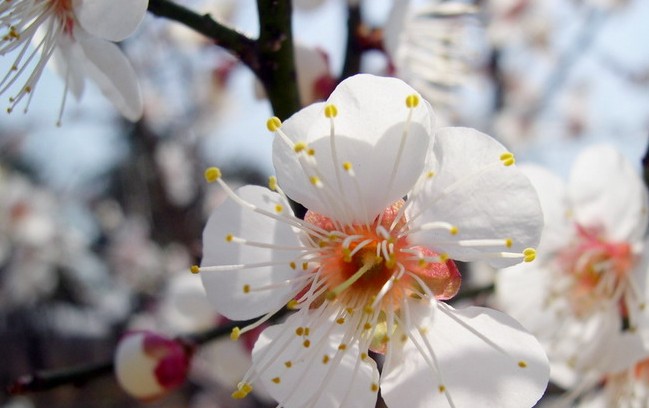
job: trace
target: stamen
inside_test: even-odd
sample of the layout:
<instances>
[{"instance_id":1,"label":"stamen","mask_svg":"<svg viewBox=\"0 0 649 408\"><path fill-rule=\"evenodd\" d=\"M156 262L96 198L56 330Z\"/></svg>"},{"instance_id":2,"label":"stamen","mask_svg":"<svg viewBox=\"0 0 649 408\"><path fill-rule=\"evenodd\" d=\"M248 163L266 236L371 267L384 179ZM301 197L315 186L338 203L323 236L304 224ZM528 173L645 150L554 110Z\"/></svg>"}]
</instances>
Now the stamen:
<instances>
[{"instance_id":1,"label":"stamen","mask_svg":"<svg viewBox=\"0 0 649 408\"><path fill-rule=\"evenodd\" d=\"M329 291L327 295L328 300L333 300L344 291L354 284L354 283L375 266L383 262L383 258L375 258L370 262L364 263L362 267L349 278L334 289Z\"/></svg>"}]
</instances>

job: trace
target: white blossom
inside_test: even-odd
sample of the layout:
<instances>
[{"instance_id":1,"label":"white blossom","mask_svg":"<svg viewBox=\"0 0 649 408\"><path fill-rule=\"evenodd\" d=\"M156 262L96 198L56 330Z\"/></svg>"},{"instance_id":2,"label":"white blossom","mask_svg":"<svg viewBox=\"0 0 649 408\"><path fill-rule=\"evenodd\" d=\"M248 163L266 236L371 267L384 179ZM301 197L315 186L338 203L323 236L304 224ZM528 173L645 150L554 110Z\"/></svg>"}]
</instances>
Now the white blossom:
<instances>
[{"instance_id":1,"label":"white blossom","mask_svg":"<svg viewBox=\"0 0 649 408\"><path fill-rule=\"evenodd\" d=\"M414 90L398 79L359 75L344 80L325 103L310 105L284 122L272 117L267 126L275 135L273 157L278 179L271 178L270 189L248 185L233 191L223 180L217 167L206 170L207 181L217 182L230 197L212 213L204 232L204 251L202 264L191 269L201 274L208 297L218 312L235 321L262 316L256 323L232 331L233 339L255 328L286 306L296 311L285 322L265 329L253 349L253 364L232 396L245 397L259 381L283 407L374 407L379 389L390 407L469 406L530 407L542 396L550 370L540 344L512 318L490 309L474 307L458 310L443 302L457 294L461 277L452 259L467 261L483 259L498 267L533 260L542 224L539 202L531 184L514 166L514 157L492 138L469 128L435 128L433 109ZM287 196L309 208L303 220L293 215ZM381 377L368 349L386 355Z\"/></svg>"}]
</instances>

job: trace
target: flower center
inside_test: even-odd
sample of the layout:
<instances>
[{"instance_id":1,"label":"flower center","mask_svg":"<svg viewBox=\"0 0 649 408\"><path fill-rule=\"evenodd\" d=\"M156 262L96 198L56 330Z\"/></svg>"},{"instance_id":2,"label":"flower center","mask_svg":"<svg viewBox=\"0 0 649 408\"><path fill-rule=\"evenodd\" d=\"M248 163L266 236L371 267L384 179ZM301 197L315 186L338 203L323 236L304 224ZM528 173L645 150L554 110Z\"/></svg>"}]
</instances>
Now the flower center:
<instances>
[{"instance_id":1,"label":"flower center","mask_svg":"<svg viewBox=\"0 0 649 408\"><path fill-rule=\"evenodd\" d=\"M563 270L568 271L572 279L570 300L574 311L579 315L585 315L591 313L597 304L606 300L617 302L621 300L629 278L629 274L634 262L634 258L631 246L626 242L607 242L601 239L595 231L578 226L579 242L562 253L559 258L564 266ZM626 316L624 304L620 303L621 315Z\"/></svg>"},{"instance_id":2,"label":"flower center","mask_svg":"<svg viewBox=\"0 0 649 408\"><path fill-rule=\"evenodd\" d=\"M59 19L61 22L64 32L69 35L73 35L74 21L74 14L72 4L72 0L50 0L54 13Z\"/></svg>"},{"instance_id":3,"label":"flower center","mask_svg":"<svg viewBox=\"0 0 649 408\"><path fill-rule=\"evenodd\" d=\"M373 307L378 305L383 309L391 304L397 309L406 296L425 295L430 294L439 299L447 299L453 297L458 291L461 279L459 272L453 262L427 248L409 244L408 235L402 232L407 220L400 210L404 204L404 200L399 200L386 209L369 225L336 225L331 219L312 211L307 212L304 220L331 233L327 239L314 241L321 249L321 272L327 289L326 296L328 300L337 299L349 306L364 302Z\"/></svg>"}]
</instances>

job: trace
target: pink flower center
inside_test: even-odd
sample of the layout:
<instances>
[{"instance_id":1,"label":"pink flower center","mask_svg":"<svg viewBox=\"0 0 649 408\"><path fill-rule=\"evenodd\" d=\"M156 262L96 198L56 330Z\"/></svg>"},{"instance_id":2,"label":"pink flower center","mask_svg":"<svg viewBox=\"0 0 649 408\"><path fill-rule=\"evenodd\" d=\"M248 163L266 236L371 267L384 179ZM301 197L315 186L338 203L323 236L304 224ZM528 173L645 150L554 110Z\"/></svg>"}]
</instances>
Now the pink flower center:
<instances>
[{"instance_id":1,"label":"pink flower center","mask_svg":"<svg viewBox=\"0 0 649 408\"><path fill-rule=\"evenodd\" d=\"M604 300L621 300L626 281L634 262L634 258L630 244L626 242L608 242L601 239L596 231L587 229L581 226L577 226L580 241L574 246L561 253L559 258L564 270L571 274L572 280L571 294L570 298L574 311L579 315L588 314L596 304ZM625 306L620 302L621 315L626 317Z\"/></svg>"},{"instance_id":2,"label":"pink flower center","mask_svg":"<svg viewBox=\"0 0 649 408\"><path fill-rule=\"evenodd\" d=\"M73 35L74 21L74 13L72 4L72 0L49 0L52 5L54 12L59 19L62 23L63 29L65 33L71 36Z\"/></svg>"},{"instance_id":3,"label":"pink flower center","mask_svg":"<svg viewBox=\"0 0 649 408\"><path fill-rule=\"evenodd\" d=\"M334 221L318 213L311 211L307 212L304 220L331 233L330 238L317 242L321 249L321 272L328 290L326 295L329 300L339 299L351 306L358 302L377 303L383 308L391 303L397 310L405 298L409 296L431 293L438 299L449 299L458 292L461 281L461 276L455 264L427 248L410 244L407 235L401 234L397 237L397 232L402 230L406 221L400 210L405 203L400 199L382 212L371 225L359 224L336 226Z\"/></svg>"}]
</instances>

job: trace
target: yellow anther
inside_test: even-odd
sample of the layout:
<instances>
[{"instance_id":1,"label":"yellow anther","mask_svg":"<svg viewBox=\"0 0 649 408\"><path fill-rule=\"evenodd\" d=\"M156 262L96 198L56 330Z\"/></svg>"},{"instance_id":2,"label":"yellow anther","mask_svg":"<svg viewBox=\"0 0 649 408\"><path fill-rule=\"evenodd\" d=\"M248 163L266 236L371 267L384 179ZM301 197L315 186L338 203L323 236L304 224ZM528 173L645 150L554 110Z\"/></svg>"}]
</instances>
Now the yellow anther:
<instances>
[{"instance_id":1,"label":"yellow anther","mask_svg":"<svg viewBox=\"0 0 649 408\"><path fill-rule=\"evenodd\" d=\"M435 176L435 172L433 171L429 171L426 173L426 177L429 179Z\"/></svg>"},{"instance_id":2,"label":"yellow anther","mask_svg":"<svg viewBox=\"0 0 649 408\"><path fill-rule=\"evenodd\" d=\"M336 117L338 112L337 109L337 107L333 104L327 104L324 108L324 113L325 117L330 118Z\"/></svg>"},{"instance_id":3,"label":"yellow anther","mask_svg":"<svg viewBox=\"0 0 649 408\"><path fill-rule=\"evenodd\" d=\"M303 262L302 264L302 268L305 272L308 268L308 262Z\"/></svg>"},{"instance_id":4,"label":"yellow anther","mask_svg":"<svg viewBox=\"0 0 649 408\"><path fill-rule=\"evenodd\" d=\"M362 360L364 360L368 358L368 354L364 352L360 354L361 361Z\"/></svg>"},{"instance_id":5,"label":"yellow anther","mask_svg":"<svg viewBox=\"0 0 649 408\"><path fill-rule=\"evenodd\" d=\"M342 351L346 350L347 346L347 345L343 343L338 346L338 350Z\"/></svg>"},{"instance_id":6,"label":"yellow anther","mask_svg":"<svg viewBox=\"0 0 649 408\"><path fill-rule=\"evenodd\" d=\"M30 93L32 89L30 86L26 86L25 85L24 90L26 93Z\"/></svg>"},{"instance_id":7,"label":"yellow anther","mask_svg":"<svg viewBox=\"0 0 649 408\"><path fill-rule=\"evenodd\" d=\"M418 265L423 268L424 266L425 268L428 264L428 263L424 258L420 258L418 261Z\"/></svg>"},{"instance_id":8,"label":"yellow anther","mask_svg":"<svg viewBox=\"0 0 649 408\"><path fill-rule=\"evenodd\" d=\"M289 266L290 266L291 269L295 270L297 266L295 262L290 262Z\"/></svg>"},{"instance_id":9,"label":"yellow anther","mask_svg":"<svg viewBox=\"0 0 649 408\"><path fill-rule=\"evenodd\" d=\"M235 239L234 238L233 234L230 233L226 235L225 240L227 242L231 242Z\"/></svg>"},{"instance_id":10,"label":"yellow anther","mask_svg":"<svg viewBox=\"0 0 649 408\"><path fill-rule=\"evenodd\" d=\"M420 327L419 329L419 333L423 336L427 334L428 330L426 327Z\"/></svg>"},{"instance_id":11,"label":"yellow anther","mask_svg":"<svg viewBox=\"0 0 649 408\"><path fill-rule=\"evenodd\" d=\"M446 387L445 386L440 384L438 388L438 389L440 393L444 393L446 391Z\"/></svg>"},{"instance_id":12,"label":"yellow anther","mask_svg":"<svg viewBox=\"0 0 649 408\"><path fill-rule=\"evenodd\" d=\"M459 231L459 230L457 226L451 226L451 228L449 230L450 234L453 235L457 235Z\"/></svg>"},{"instance_id":13,"label":"yellow anther","mask_svg":"<svg viewBox=\"0 0 649 408\"><path fill-rule=\"evenodd\" d=\"M315 154L315 149L311 148L308 148L307 151L307 155L312 156L316 155Z\"/></svg>"},{"instance_id":14,"label":"yellow anther","mask_svg":"<svg viewBox=\"0 0 649 408\"><path fill-rule=\"evenodd\" d=\"M335 300L337 296L335 292L331 290L330 289L325 295L326 300L331 301Z\"/></svg>"},{"instance_id":15,"label":"yellow anther","mask_svg":"<svg viewBox=\"0 0 649 408\"><path fill-rule=\"evenodd\" d=\"M243 293L249 293L250 291L250 285L248 284L244 284L243 287Z\"/></svg>"},{"instance_id":16,"label":"yellow anther","mask_svg":"<svg viewBox=\"0 0 649 408\"><path fill-rule=\"evenodd\" d=\"M284 364L286 368L290 368L292 367L292 363L291 361L288 361L284 362Z\"/></svg>"},{"instance_id":17,"label":"yellow anther","mask_svg":"<svg viewBox=\"0 0 649 408\"><path fill-rule=\"evenodd\" d=\"M240 331L241 331L239 327L234 327L231 332L230 335L230 339L234 341L238 340L240 336Z\"/></svg>"},{"instance_id":18,"label":"yellow anther","mask_svg":"<svg viewBox=\"0 0 649 408\"><path fill-rule=\"evenodd\" d=\"M216 182L217 180L221 178L221 172L219 168L215 167L208 167L204 172L204 177L207 182L210 183Z\"/></svg>"},{"instance_id":19,"label":"yellow anther","mask_svg":"<svg viewBox=\"0 0 649 408\"><path fill-rule=\"evenodd\" d=\"M328 355L324 355L322 361L323 364L327 364L330 360L330 357Z\"/></svg>"},{"instance_id":20,"label":"yellow anther","mask_svg":"<svg viewBox=\"0 0 649 408\"><path fill-rule=\"evenodd\" d=\"M373 392L377 392L379 388L378 384L374 383L372 383L371 386L371 391Z\"/></svg>"},{"instance_id":21,"label":"yellow anther","mask_svg":"<svg viewBox=\"0 0 649 408\"><path fill-rule=\"evenodd\" d=\"M269 131L274 132L278 130L281 126L282 124L281 120L278 117L274 116L267 120L266 125Z\"/></svg>"},{"instance_id":22,"label":"yellow anther","mask_svg":"<svg viewBox=\"0 0 649 408\"><path fill-rule=\"evenodd\" d=\"M336 320L337 325L338 324L341 325L345 323L345 318L343 317L341 317Z\"/></svg>"},{"instance_id":23,"label":"yellow anther","mask_svg":"<svg viewBox=\"0 0 649 408\"><path fill-rule=\"evenodd\" d=\"M231 394L231 397L234 399L242 399L249 395L241 390L237 390Z\"/></svg>"},{"instance_id":24,"label":"yellow anther","mask_svg":"<svg viewBox=\"0 0 649 408\"><path fill-rule=\"evenodd\" d=\"M319 247L322 248L326 247L327 246L327 242L323 241L320 241L318 244Z\"/></svg>"},{"instance_id":25,"label":"yellow anther","mask_svg":"<svg viewBox=\"0 0 649 408\"><path fill-rule=\"evenodd\" d=\"M415 94L411 94L406 97L406 106L409 108L413 108L419 105L419 96Z\"/></svg>"},{"instance_id":26,"label":"yellow anther","mask_svg":"<svg viewBox=\"0 0 649 408\"><path fill-rule=\"evenodd\" d=\"M352 162L344 162L342 165L342 166L344 170L349 172L353 167L351 163Z\"/></svg>"},{"instance_id":27,"label":"yellow anther","mask_svg":"<svg viewBox=\"0 0 649 408\"><path fill-rule=\"evenodd\" d=\"M300 327L296 328L295 332L297 336L302 336L304 333L304 329L303 327Z\"/></svg>"},{"instance_id":28,"label":"yellow anther","mask_svg":"<svg viewBox=\"0 0 649 408\"><path fill-rule=\"evenodd\" d=\"M343 248L342 253L343 251L343 261L348 263L352 261L351 252L352 251L348 248Z\"/></svg>"},{"instance_id":29,"label":"yellow anther","mask_svg":"<svg viewBox=\"0 0 649 408\"><path fill-rule=\"evenodd\" d=\"M190 269L191 273L196 274L198 274L200 271L200 267L197 265L192 265Z\"/></svg>"},{"instance_id":30,"label":"yellow anther","mask_svg":"<svg viewBox=\"0 0 649 408\"><path fill-rule=\"evenodd\" d=\"M407 343L408 338L409 337L405 334L402 334L400 338L401 342L405 343L406 341Z\"/></svg>"},{"instance_id":31,"label":"yellow anther","mask_svg":"<svg viewBox=\"0 0 649 408\"><path fill-rule=\"evenodd\" d=\"M501 154L500 159L505 166L510 166L514 164L515 162L515 158L513 154L509 152L508 152Z\"/></svg>"},{"instance_id":32,"label":"yellow anther","mask_svg":"<svg viewBox=\"0 0 649 408\"><path fill-rule=\"evenodd\" d=\"M363 327L365 331L366 330L370 330L372 327L372 325L368 322L366 322Z\"/></svg>"},{"instance_id":33,"label":"yellow anther","mask_svg":"<svg viewBox=\"0 0 649 408\"><path fill-rule=\"evenodd\" d=\"M279 384L281 381L280 377L273 377L271 381L276 384Z\"/></svg>"},{"instance_id":34,"label":"yellow anther","mask_svg":"<svg viewBox=\"0 0 649 408\"><path fill-rule=\"evenodd\" d=\"M307 148L307 144L304 142L297 142L296 144L295 142L294 148L293 148L296 153L300 153L301 152Z\"/></svg>"},{"instance_id":35,"label":"yellow anther","mask_svg":"<svg viewBox=\"0 0 649 408\"><path fill-rule=\"evenodd\" d=\"M304 334L305 336L309 336L310 332L310 328L309 327L305 327L304 330Z\"/></svg>"},{"instance_id":36,"label":"yellow anther","mask_svg":"<svg viewBox=\"0 0 649 408\"><path fill-rule=\"evenodd\" d=\"M384 344L388 343L390 341L390 337L386 335L385 335L381 338L380 342Z\"/></svg>"},{"instance_id":37,"label":"yellow anther","mask_svg":"<svg viewBox=\"0 0 649 408\"><path fill-rule=\"evenodd\" d=\"M306 339L303 343L303 347L308 348L309 348L311 343L310 340Z\"/></svg>"},{"instance_id":38,"label":"yellow anther","mask_svg":"<svg viewBox=\"0 0 649 408\"><path fill-rule=\"evenodd\" d=\"M243 391L247 394L251 392L253 389L253 387L248 383L244 383L239 385L239 389Z\"/></svg>"},{"instance_id":39,"label":"yellow anther","mask_svg":"<svg viewBox=\"0 0 649 408\"><path fill-rule=\"evenodd\" d=\"M276 191L278 186L276 177L274 176L270 176L269 179L268 185L270 190L275 191Z\"/></svg>"},{"instance_id":40,"label":"yellow anther","mask_svg":"<svg viewBox=\"0 0 649 408\"><path fill-rule=\"evenodd\" d=\"M312 185L317 186L321 185L320 179L316 176L311 176L309 179Z\"/></svg>"},{"instance_id":41,"label":"yellow anther","mask_svg":"<svg viewBox=\"0 0 649 408\"><path fill-rule=\"evenodd\" d=\"M297 300L293 299L292 299L286 304L287 309L292 310L293 310L297 309L298 305L298 304Z\"/></svg>"},{"instance_id":42,"label":"yellow anther","mask_svg":"<svg viewBox=\"0 0 649 408\"><path fill-rule=\"evenodd\" d=\"M374 313L374 308L370 305L366 305L363 310L365 313L370 314Z\"/></svg>"},{"instance_id":43,"label":"yellow anther","mask_svg":"<svg viewBox=\"0 0 649 408\"><path fill-rule=\"evenodd\" d=\"M440 255L439 253L440 260L441 262L445 262L449 259L449 255L445 253L441 253Z\"/></svg>"},{"instance_id":44,"label":"yellow anther","mask_svg":"<svg viewBox=\"0 0 649 408\"><path fill-rule=\"evenodd\" d=\"M507 238L505 241L505 245L507 248L511 248L513 244L513 240L511 238Z\"/></svg>"},{"instance_id":45,"label":"yellow anther","mask_svg":"<svg viewBox=\"0 0 649 408\"><path fill-rule=\"evenodd\" d=\"M536 256L536 250L532 248L526 248L523 252L524 258L524 262L531 262L535 260Z\"/></svg>"},{"instance_id":46,"label":"yellow anther","mask_svg":"<svg viewBox=\"0 0 649 408\"><path fill-rule=\"evenodd\" d=\"M518 366L521 368L525 368L527 367L527 363L526 362L521 360L521 361L518 362Z\"/></svg>"}]
</instances>

